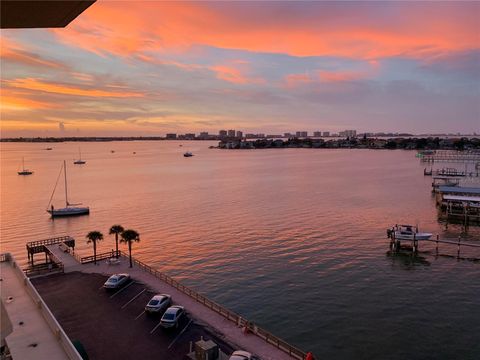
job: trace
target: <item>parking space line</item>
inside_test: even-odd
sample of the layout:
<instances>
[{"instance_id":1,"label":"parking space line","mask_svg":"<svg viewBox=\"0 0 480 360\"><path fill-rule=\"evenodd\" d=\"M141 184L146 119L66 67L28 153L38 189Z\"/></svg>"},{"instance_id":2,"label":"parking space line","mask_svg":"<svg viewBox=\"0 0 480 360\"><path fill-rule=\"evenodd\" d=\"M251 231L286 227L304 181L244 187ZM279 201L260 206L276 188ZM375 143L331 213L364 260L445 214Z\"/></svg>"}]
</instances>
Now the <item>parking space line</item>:
<instances>
[{"instance_id":1,"label":"parking space line","mask_svg":"<svg viewBox=\"0 0 480 360\"><path fill-rule=\"evenodd\" d=\"M130 286L134 284L133 280L132 282L131 282L118 291L114 293L114 294L110 296L110 299L114 297L116 295L124 290Z\"/></svg>"},{"instance_id":2,"label":"parking space line","mask_svg":"<svg viewBox=\"0 0 480 360\"><path fill-rule=\"evenodd\" d=\"M144 313L145 315L145 310L141 312L134 320L136 320L142 316Z\"/></svg>"},{"instance_id":3,"label":"parking space line","mask_svg":"<svg viewBox=\"0 0 480 360\"><path fill-rule=\"evenodd\" d=\"M161 324L161 322L160 322L151 330L150 334L152 334Z\"/></svg>"},{"instance_id":4,"label":"parking space line","mask_svg":"<svg viewBox=\"0 0 480 360\"><path fill-rule=\"evenodd\" d=\"M137 298L144 292L146 291L146 288L141 291L141 292L134 296L134 297L121 307L121 309L125 308L127 306L133 301Z\"/></svg>"},{"instance_id":5,"label":"parking space line","mask_svg":"<svg viewBox=\"0 0 480 360\"><path fill-rule=\"evenodd\" d=\"M190 320L186 326L184 328L170 344L167 349L170 349L174 344L186 330L191 323L192 321L192 319L190 319Z\"/></svg>"}]
</instances>

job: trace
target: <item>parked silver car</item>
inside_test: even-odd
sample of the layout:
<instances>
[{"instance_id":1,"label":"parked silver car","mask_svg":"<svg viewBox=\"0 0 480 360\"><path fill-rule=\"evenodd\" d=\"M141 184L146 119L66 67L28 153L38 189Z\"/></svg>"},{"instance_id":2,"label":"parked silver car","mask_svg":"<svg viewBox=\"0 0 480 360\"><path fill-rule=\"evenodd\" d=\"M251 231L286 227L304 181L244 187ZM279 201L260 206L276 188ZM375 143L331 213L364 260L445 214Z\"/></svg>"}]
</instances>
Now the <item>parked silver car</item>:
<instances>
[{"instance_id":1,"label":"parked silver car","mask_svg":"<svg viewBox=\"0 0 480 360\"><path fill-rule=\"evenodd\" d=\"M153 314L162 314L170 305L171 307L172 300L170 295L164 294L158 294L154 296L153 296L150 300L145 307L145 311L148 313Z\"/></svg>"},{"instance_id":2,"label":"parked silver car","mask_svg":"<svg viewBox=\"0 0 480 360\"><path fill-rule=\"evenodd\" d=\"M176 305L168 308L163 315L160 321L160 323L163 328L167 328L178 327L179 321L185 314L185 310L183 306L181 306Z\"/></svg>"},{"instance_id":3,"label":"parked silver car","mask_svg":"<svg viewBox=\"0 0 480 360\"><path fill-rule=\"evenodd\" d=\"M121 287L130 281L130 275L125 273L120 273L122 274L115 274L109 277L107 281L104 283L103 287L107 289L116 289Z\"/></svg>"},{"instance_id":4,"label":"parked silver car","mask_svg":"<svg viewBox=\"0 0 480 360\"><path fill-rule=\"evenodd\" d=\"M255 356L248 352L240 350L236 350L238 351L234 351L230 357L229 360L259 360L259 358Z\"/></svg>"}]
</instances>

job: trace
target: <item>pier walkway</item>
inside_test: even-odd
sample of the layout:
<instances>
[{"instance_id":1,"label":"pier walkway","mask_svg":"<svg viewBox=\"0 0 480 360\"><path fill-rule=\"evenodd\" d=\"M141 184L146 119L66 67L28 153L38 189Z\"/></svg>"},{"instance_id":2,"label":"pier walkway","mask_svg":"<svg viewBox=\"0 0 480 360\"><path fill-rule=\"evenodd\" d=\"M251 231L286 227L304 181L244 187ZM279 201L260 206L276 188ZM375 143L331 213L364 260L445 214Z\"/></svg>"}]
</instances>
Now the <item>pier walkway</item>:
<instances>
[{"instance_id":1,"label":"pier walkway","mask_svg":"<svg viewBox=\"0 0 480 360\"><path fill-rule=\"evenodd\" d=\"M117 264L110 264L105 258L110 254L97 254L97 266L91 262L81 264L85 258L81 259L67 252L58 245L52 245L47 247L63 264L65 273L77 271L85 273L97 273L105 275L110 275L114 273L129 273L134 280L143 283L157 293L167 293L171 295L175 302L185 307L188 312L195 320L212 328L218 333L223 335L226 341L242 350L248 351L257 355L263 360L288 360L297 359L302 360L306 358L306 354L302 351L277 338L271 334L226 309L178 283L167 276L135 259L133 268L129 268L129 259L122 253ZM246 335L244 329L246 323L250 330Z\"/></svg>"}]
</instances>

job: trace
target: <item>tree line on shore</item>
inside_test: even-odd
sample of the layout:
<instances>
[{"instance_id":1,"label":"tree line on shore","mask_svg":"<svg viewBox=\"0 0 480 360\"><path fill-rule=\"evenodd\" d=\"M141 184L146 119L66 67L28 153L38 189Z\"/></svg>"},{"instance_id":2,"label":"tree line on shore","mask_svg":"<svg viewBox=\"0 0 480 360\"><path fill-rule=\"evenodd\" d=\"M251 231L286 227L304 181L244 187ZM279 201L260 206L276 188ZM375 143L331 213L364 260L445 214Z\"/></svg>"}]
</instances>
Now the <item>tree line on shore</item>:
<instances>
[{"instance_id":1,"label":"tree line on shore","mask_svg":"<svg viewBox=\"0 0 480 360\"><path fill-rule=\"evenodd\" d=\"M391 138L387 139L381 138L369 138L365 136L360 138L351 138L326 140L318 138L289 138L288 140L276 139L259 139L252 141L231 140L227 141L221 141L218 147L222 149L250 149L273 148L347 148L370 149L396 149L419 150L431 149L432 150L442 149L447 150L463 150L480 149L480 138L469 138L465 137L453 138L441 138L437 137L419 138Z\"/></svg>"}]
</instances>

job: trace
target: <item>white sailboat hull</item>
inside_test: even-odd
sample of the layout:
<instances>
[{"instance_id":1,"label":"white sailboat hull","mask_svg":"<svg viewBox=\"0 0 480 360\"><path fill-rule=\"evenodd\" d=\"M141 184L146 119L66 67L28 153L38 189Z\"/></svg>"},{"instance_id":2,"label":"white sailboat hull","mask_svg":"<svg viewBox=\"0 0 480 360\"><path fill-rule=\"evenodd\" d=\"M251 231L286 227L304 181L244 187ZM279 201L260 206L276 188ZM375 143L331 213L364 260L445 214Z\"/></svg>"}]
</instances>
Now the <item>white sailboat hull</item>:
<instances>
[{"instance_id":1,"label":"white sailboat hull","mask_svg":"<svg viewBox=\"0 0 480 360\"><path fill-rule=\"evenodd\" d=\"M46 211L53 217L71 216L84 215L89 214L89 207L65 207L67 208L51 209Z\"/></svg>"}]
</instances>

